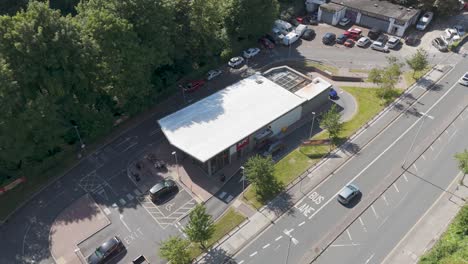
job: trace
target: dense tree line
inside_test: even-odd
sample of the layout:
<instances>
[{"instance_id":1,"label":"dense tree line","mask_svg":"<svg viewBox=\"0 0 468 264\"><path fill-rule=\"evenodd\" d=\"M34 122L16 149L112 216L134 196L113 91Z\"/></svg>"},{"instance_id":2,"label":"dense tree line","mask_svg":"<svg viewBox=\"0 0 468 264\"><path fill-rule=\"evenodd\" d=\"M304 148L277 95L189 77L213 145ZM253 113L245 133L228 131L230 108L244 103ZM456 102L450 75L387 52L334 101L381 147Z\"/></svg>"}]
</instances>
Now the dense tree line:
<instances>
[{"instance_id":1,"label":"dense tree line","mask_svg":"<svg viewBox=\"0 0 468 264\"><path fill-rule=\"evenodd\" d=\"M268 31L278 13L277 0L119 0L86 0L73 7L73 14L63 15L64 10L51 9L48 3L32 0L25 9L13 14L0 15L0 171L20 172L24 167L42 162L78 141L75 127L88 142L108 132L118 116L137 114L167 96L181 77L201 67L219 62L253 42L261 35ZM75 3L71 0L65 3Z\"/></svg>"}]
</instances>

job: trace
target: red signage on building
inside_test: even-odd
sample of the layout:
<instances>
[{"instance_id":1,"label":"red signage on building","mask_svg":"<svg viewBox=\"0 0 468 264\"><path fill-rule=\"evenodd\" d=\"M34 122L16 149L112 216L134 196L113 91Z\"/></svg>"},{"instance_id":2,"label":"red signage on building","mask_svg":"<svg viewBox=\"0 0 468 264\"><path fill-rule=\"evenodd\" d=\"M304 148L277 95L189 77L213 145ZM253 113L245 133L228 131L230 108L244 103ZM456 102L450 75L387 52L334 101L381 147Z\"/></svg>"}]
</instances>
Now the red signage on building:
<instances>
[{"instance_id":1,"label":"red signage on building","mask_svg":"<svg viewBox=\"0 0 468 264\"><path fill-rule=\"evenodd\" d=\"M236 149L238 151L242 149L249 144L249 137L247 137L241 141L238 144L237 142Z\"/></svg>"}]
</instances>

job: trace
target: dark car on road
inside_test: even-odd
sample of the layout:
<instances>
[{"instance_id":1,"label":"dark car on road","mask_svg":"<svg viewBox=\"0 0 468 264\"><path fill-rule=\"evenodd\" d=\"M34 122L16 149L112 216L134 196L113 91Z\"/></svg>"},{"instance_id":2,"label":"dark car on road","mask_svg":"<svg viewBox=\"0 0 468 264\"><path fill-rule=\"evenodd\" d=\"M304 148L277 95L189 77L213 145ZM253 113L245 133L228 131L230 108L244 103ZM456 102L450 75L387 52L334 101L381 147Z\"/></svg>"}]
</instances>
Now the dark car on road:
<instances>
[{"instance_id":1,"label":"dark car on road","mask_svg":"<svg viewBox=\"0 0 468 264\"><path fill-rule=\"evenodd\" d=\"M339 35L336 39L336 43L339 44L344 44L345 42L348 38L345 34L343 34Z\"/></svg>"},{"instance_id":2,"label":"dark car on road","mask_svg":"<svg viewBox=\"0 0 468 264\"><path fill-rule=\"evenodd\" d=\"M205 80L193 80L188 82L183 85L181 85L181 88L185 91L183 92L189 93L197 91L200 88L205 84Z\"/></svg>"},{"instance_id":3,"label":"dark car on road","mask_svg":"<svg viewBox=\"0 0 468 264\"><path fill-rule=\"evenodd\" d=\"M159 203L162 200L178 192L178 187L176 183L172 180L168 179L166 179L162 181L153 186L149 191L151 200L155 203Z\"/></svg>"},{"instance_id":4,"label":"dark car on road","mask_svg":"<svg viewBox=\"0 0 468 264\"><path fill-rule=\"evenodd\" d=\"M279 140L277 141L276 141L267 145L264 149L264 151L260 154L264 157L270 156L275 156L285 148L285 146L283 142Z\"/></svg>"},{"instance_id":5,"label":"dark car on road","mask_svg":"<svg viewBox=\"0 0 468 264\"><path fill-rule=\"evenodd\" d=\"M419 44L420 40L420 38L418 34L412 33L414 34L411 34L405 37L405 44L411 46L415 46Z\"/></svg>"},{"instance_id":6,"label":"dark car on road","mask_svg":"<svg viewBox=\"0 0 468 264\"><path fill-rule=\"evenodd\" d=\"M381 34L383 32L379 29L377 28L374 28L370 29L368 33L368 37L372 40L376 40Z\"/></svg>"},{"instance_id":7,"label":"dark car on road","mask_svg":"<svg viewBox=\"0 0 468 264\"><path fill-rule=\"evenodd\" d=\"M345 205L347 204L355 197L360 193L359 189L356 185L352 184L348 184L350 185L345 186L338 195L337 198L337 200L341 203Z\"/></svg>"},{"instance_id":8,"label":"dark car on road","mask_svg":"<svg viewBox=\"0 0 468 264\"><path fill-rule=\"evenodd\" d=\"M312 29L306 29L301 37L302 39L307 40L309 41L314 39L316 34L314 30Z\"/></svg>"},{"instance_id":9,"label":"dark car on road","mask_svg":"<svg viewBox=\"0 0 468 264\"><path fill-rule=\"evenodd\" d=\"M332 45L334 44L336 39L336 35L333 33L327 33L323 36L322 41L323 43L327 45Z\"/></svg>"},{"instance_id":10,"label":"dark car on road","mask_svg":"<svg viewBox=\"0 0 468 264\"><path fill-rule=\"evenodd\" d=\"M114 237L105 242L92 253L87 259L88 264L101 264L105 263L111 259L114 256L125 249L125 247L120 239L116 236L114 236Z\"/></svg>"}]
</instances>

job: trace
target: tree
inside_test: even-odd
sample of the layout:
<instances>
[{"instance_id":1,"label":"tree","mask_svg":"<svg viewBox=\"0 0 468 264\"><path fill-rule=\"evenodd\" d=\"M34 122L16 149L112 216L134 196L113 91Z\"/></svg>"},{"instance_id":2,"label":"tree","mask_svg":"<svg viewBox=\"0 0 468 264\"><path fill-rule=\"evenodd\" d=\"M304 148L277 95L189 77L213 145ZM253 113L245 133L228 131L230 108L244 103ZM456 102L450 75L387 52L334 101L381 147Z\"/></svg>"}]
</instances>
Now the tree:
<instances>
[{"instance_id":1,"label":"tree","mask_svg":"<svg viewBox=\"0 0 468 264\"><path fill-rule=\"evenodd\" d=\"M458 167L463 173L464 174L461 180L462 185L466 174L468 174L468 151L466 148L463 152L455 154L455 157L458 163Z\"/></svg>"},{"instance_id":2,"label":"tree","mask_svg":"<svg viewBox=\"0 0 468 264\"><path fill-rule=\"evenodd\" d=\"M274 174L274 163L271 156L264 157L257 155L250 157L245 165L245 175L248 180L252 183L255 188L256 194L262 202L265 202L272 198L281 191L283 190L283 185L275 178Z\"/></svg>"},{"instance_id":3,"label":"tree","mask_svg":"<svg viewBox=\"0 0 468 264\"><path fill-rule=\"evenodd\" d=\"M378 91L383 99L389 99L393 93L396 85L398 82L402 73L401 71L402 63L399 62L397 58L392 56L388 56L387 59L388 65L382 69L376 68L372 69L369 73L368 78L372 83L378 84L381 89Z\"/></svg>"},{"instance_id":4,"label":"tree","mask_svg":"<svg viewBox=\"0 0 468 264\"><path fill-rule=\"evenodd\" d=\"M410 58L405 61L408 65L413 71L413 79L415 78L415 74L417 71L421 71L428 67L429 63L427 58L428 56L427 52L425 50L421 48L417 50L415 54L413 54Z\"/></svg>"},{"instance_id":5,"label":"tree","mask_svg":"<svg viewBox=\"0 0 468 264\"><path fill-rule=\"evenodd\" d=\"M190 255L188 249L190 242L186 240L179 237L170 237L169 239L163 242L159 250L159 255L163 258L169 261L173 264L187 264L191 263Z\"/></svg>"},{"instance_id":6,"label":"tree","mask_svg":"<svg viewBox=\"0 0 468 264\"><path fill-rule=\"evenodd\" d=\"M460 6L460 4L459 0L436 0L434 3L434 9L435 7L439 15L444 16L448 16L456 14L459 10Z\"/></svg>"},{"instance_id":7,"label":"tree","mask_svg":"<svg viewBox=\"0 0 468 264\"><path fill-rule=\"evenodd\" d=\"M340 120L341 116L336 107L336 105L332 105L332 106L329 111L328 111L324 114L322 119L320 123L321 126L328 131L329 135L329 137L334 144L337 144L339 139L339 135L341 132L343 128L343 124Z\"/></svg>"},{"instance_id":8,"label":"tree","mask_svg":"<svg viewBox=\"0 0 468 264\"><path fill-rule=\"evenodd\" d=\"M199 204L191 211L189 215L190 219L185 229L185 232L189 238L191 242L196 242L200 244L201 248L206 249L206 243L212 236L215 230L214 223L211 216L206 213L206 209L204 205Z\"/></svg>"}]
</instances>

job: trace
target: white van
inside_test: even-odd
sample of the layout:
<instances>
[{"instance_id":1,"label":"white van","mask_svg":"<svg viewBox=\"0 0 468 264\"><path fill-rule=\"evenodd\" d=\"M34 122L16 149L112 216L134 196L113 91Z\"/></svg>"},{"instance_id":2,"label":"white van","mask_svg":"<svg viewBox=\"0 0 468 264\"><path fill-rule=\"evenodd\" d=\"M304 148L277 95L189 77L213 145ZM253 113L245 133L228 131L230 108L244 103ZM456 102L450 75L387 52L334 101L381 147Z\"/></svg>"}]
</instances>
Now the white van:
<instances>
[{"instance_id":1,"label":"white van","mask_svg":"<svg viewBox=\"0 0 468 264\"><path fill-rule=\"evenodd\" d=\"M307 26L302 24L299 24L295 29L295 33L299 35L299 37L303 37L302 36L307 28Z\"/></svg>"},{"instance_id":2,"label":"white van","mask_svg":"<svg viewBox=\"0 0 468 264\"><path fill-rule=\"evenodd\" d=\"M293 31L293 28L291 24L285 21L281 20L277 19L279 20L275 20L274 27L282 31L289 32Z\"/></svg>"},{"instance_id":3,"label":"white van","mask_svg":"<svg viewBox=\"0 0 468 264\"><path fill-rule=\"evenodd\" d=\"M284 45L288 46L292 44L297 41L300 37L297 33L293 32L289 33L283 38L283 41L282 39Z\"/></svg>"}]
</instances>

